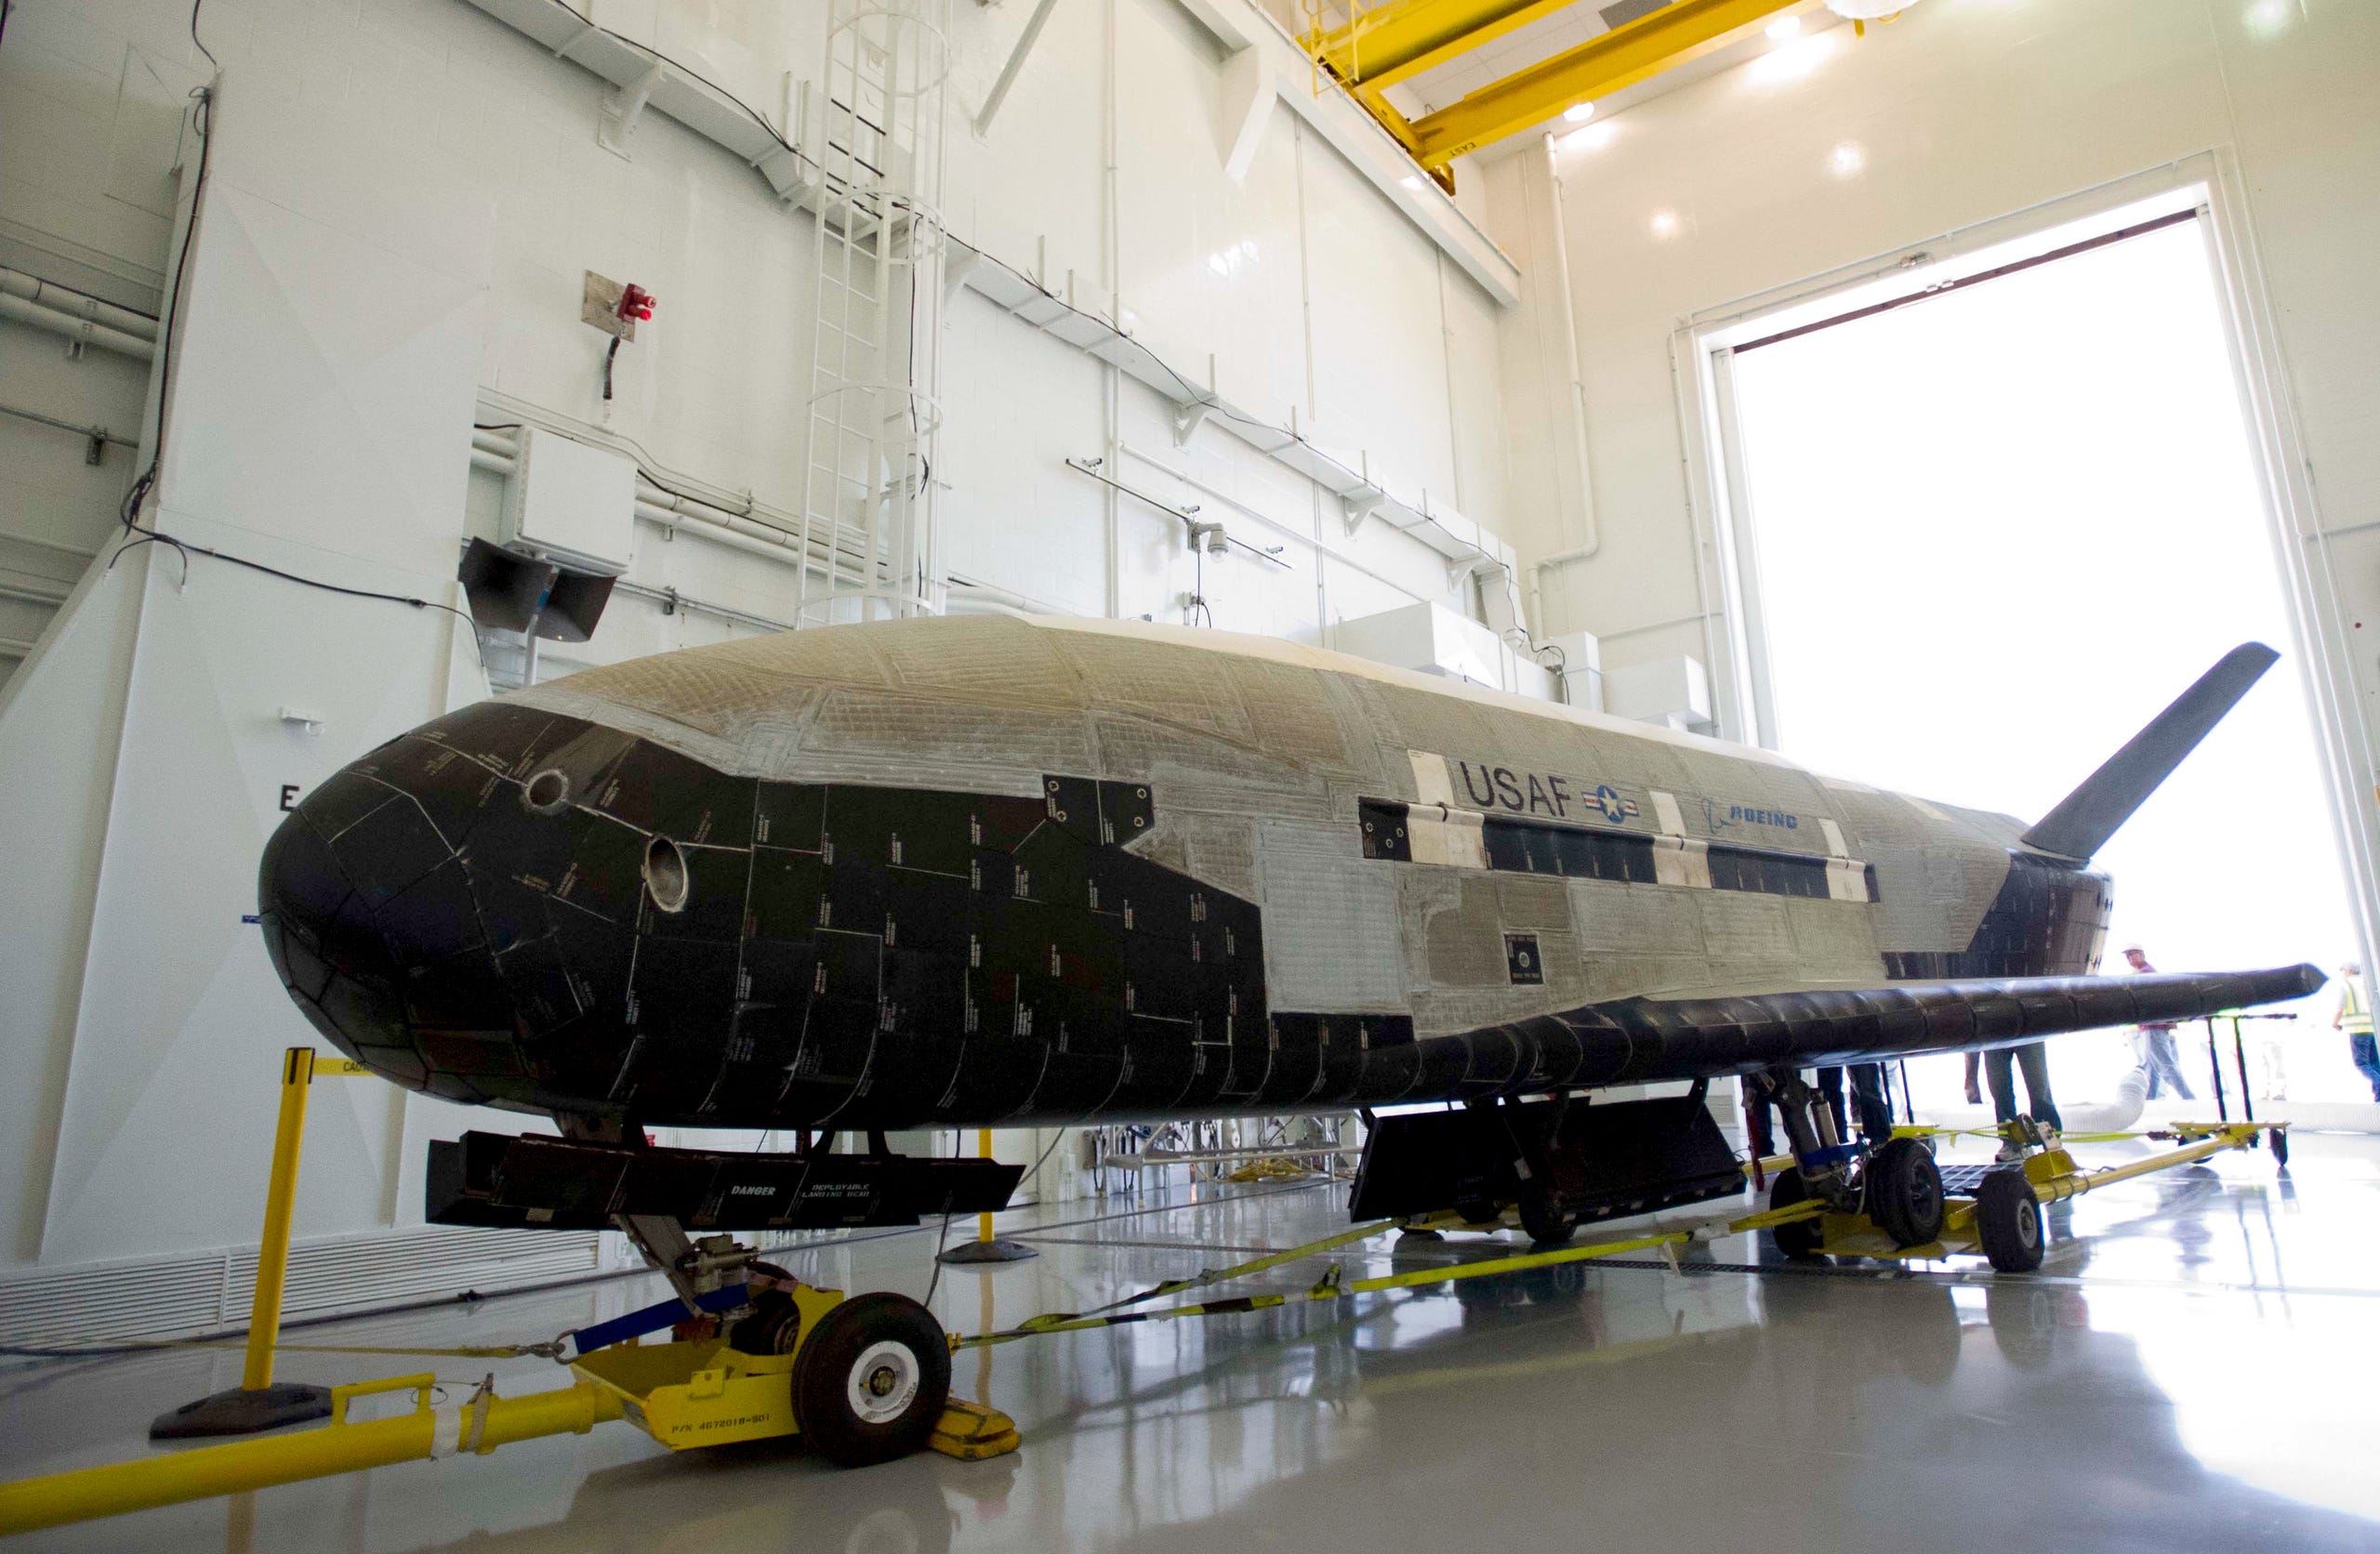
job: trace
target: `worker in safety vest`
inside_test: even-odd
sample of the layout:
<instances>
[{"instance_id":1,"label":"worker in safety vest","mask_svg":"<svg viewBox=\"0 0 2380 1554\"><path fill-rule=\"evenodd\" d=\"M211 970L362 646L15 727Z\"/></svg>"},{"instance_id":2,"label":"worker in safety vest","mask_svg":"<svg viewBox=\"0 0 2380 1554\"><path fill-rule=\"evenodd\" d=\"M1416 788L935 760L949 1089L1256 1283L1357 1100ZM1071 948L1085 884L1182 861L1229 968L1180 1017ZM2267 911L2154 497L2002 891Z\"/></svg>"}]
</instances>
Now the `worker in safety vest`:
<instances>
[{"instance_id":1,"label":"worker in safety vest","mask_svg":"<svg viewBox=\"0 0 2380 1554\"><path fill-rule=\"evenodd\" d=\"M2375 1047L2373 1017L2362 978L2361 966L2352 962L2340 967L2340 1003L2333 1020L2334 1028L2348 1034L2352 1062L2373 1086L2375 1102L2380 1102L2380 1048Z\"/></svg>"}]
</instances>

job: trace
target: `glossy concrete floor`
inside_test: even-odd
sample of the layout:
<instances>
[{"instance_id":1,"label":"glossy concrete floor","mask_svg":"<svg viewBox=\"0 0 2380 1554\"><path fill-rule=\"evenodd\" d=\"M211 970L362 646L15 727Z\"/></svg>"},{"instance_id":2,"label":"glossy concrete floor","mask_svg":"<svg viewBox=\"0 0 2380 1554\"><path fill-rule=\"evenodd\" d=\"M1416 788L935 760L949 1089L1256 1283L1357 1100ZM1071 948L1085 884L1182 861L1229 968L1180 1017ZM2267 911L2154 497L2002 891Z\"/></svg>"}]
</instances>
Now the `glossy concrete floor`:
<instances>
[{"instance_id":1,"label":"glossy concrete floor","mask_svg":"<svg viewBox=\"0 0 2380 1554\"><path fill-rule=\"evenodd\" d=\"M2307 1137L2285 1175L2262 1152L2112 1188L2052 1211L2055 1245L2040 1275L1996 1279L1977 1263L1783 1271L1752 1237L1720 1241L1683 1274L1653 1262L1477 1280L1326 1305L1046 1337L959 1358L957 1388L1012 1413L1026 1439L1020 1454L972 1465L929 1455L857 1472L836 1471L783 1442L671 1455L625 1424L506 1448L496 1456L414 1464L38 1534L7 1546L61 1549L468 1550L474 1554L652 1550L918 1554L960 1550L1519 1549L2380 1549L2380 1142ZM1343 1228L1343 1189L1324 1184L1057 1205L1007 1217L1042 1250L1034 1262L943 1277L937 1311L958 1330L1091 1305L1153 1283ZM0 1371L0 1468L8 1477L139 1455L150 1414L236 1379L236 1357L182 1352ZM644 1278L308 1329L307 1342L430 1346L538 1338L657 1297L656 1283ZM926 1291L931 1231L826 1244L786 1259L818 1284ZM1342 1252L1349 1276L1513 1251L1500 1236ZM418 1369L421 1361L291 1356L284 1376L332 1381ZM534 1390L565 1379L549 1362L497 1363L500 1390ZM1258 1283L1302 1290L1328 1264L1316 1258ZM443 1360L440 1372L467 1386L487 1365ZM2078 1150L2101 1164L2143 1146Z\"/></svg>"}]
</instances>

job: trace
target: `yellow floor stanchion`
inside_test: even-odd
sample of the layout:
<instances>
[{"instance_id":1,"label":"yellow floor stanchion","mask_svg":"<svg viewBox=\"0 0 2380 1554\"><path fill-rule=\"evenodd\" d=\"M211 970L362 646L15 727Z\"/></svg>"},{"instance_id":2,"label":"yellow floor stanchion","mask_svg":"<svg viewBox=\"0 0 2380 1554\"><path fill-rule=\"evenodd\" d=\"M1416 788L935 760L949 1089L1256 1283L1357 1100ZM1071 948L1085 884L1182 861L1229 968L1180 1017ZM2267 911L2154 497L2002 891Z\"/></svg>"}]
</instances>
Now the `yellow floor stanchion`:
<instances>
[{"instance_id":1,"label":"yellow floor stanchion","mask_svg":"<svg viewBox=\"0 0 2380 1554\"><path fill-rule=\"evenodd\" d=\"M330 1416L333 1404L330 1389L304 1384L273 1383L273 1367L286 1274L294 1205L309 1098L316 1073L353 1074L366 1072L359 1065L342 1059L319 1059L312 1047L296 1047L284 1051L279 1109L241 1386L196 1401L160 1416L151 1424L151 1440L165 1440L245 1434Z\"/></svg>"}]
</instances>

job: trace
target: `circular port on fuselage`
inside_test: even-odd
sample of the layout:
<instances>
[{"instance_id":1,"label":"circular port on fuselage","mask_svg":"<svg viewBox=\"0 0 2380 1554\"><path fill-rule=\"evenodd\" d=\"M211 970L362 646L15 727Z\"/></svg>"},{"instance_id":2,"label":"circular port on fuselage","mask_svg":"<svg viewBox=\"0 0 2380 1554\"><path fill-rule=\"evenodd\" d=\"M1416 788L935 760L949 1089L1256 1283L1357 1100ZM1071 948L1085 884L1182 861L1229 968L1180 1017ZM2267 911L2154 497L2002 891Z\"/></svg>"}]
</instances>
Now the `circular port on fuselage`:
<instances>
[{"instance_id":1,"label":"circular port on fuselage","mask_svg":"<svg viewBox=\"0 0 2380 1554\"><path fill-rule=\"evenodd\" d=\"M677 913L685 907L690 889L690 876L683 854L675 843L667 837L654 836L646 849L642 873L646 886L656 907L666 913Z\"/></svg>"},{"instance_id":2,"label":"circular port on fuselage","mask_svg":"<svg viewBox=\"0 0 2380 1554\"><path fill-rule=\"evenodd\" d=\"M559 769L549 768L539 771L529 779L523 789L523 804L531 812L547 815L558 813L567 806L570 795L570 783L567 774Z\"/></svg>"}]
</instances>

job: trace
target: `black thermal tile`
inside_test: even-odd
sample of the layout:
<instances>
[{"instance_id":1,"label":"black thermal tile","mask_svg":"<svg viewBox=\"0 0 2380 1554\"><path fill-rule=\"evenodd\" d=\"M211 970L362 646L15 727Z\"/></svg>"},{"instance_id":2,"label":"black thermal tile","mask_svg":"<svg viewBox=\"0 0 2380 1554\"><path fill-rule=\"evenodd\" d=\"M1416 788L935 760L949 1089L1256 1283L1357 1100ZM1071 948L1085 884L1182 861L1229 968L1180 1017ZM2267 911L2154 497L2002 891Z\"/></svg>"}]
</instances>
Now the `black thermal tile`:
<instances>
[{"instance_id":1,"label":"black thermal tile","mask_svg":"<svg viewBox=\"0 0 2380 1554\"><path fill-rule=\"evenodd\" d=\"M782 851L772 849L756 849L753 855L746 927L750 938L768 940L806 940L818 929L826 880L826 868L817 854Z\"/></svg>"},{"instance_id":2,"label":"black thermal tile","mask_svg":"<svg viewBox=\"0 0 2380 1554\"><path fill-rule=\"evenodd\" d=\"M511 997L518 1025L525 1037L537 1040L575 1022L585 1011L580 1002L578 986L571 978L559 938L552 934L517 944L496 957L496 966Z\"/></svg>"},{"instance_id":3,"label":"black thermal tile","mask_svg":"<svg viewBox=\"0 0 2380 1554\"><path fill-rule=\"evenodd\" d=\"M880 937L884 930L889 895L887 870L883 865L847 860L839 848L826 873L826 908L821 918L822 926L843 932L874 934Z\"/></svg>"},{"instance_id":4,"label":"black thermal tile","mask_svg":"<svg viewBox=\"0 0 2380 1554\"><path fill-rule=\"evenodd\" d=\"M962 957L896 948L884 953L882 996L890 1029L917 1034L956 1036L963 1034L969 970Z\"/></svg>"},{"instance_id":5,"label":"black thermal tile","mask_svg":"<svg viewBox=\"0 0 2380 1554\"><path fill-rule=\"evenodd\" d=\"M607 772L588 799L595 808L639 829L666 835L675 840L738 849L750 846L756 785L752 780L729 777L695 760L640 739Z\"/></svg>"},{"instance_id":6,"label":"black thermal tile","mask_svg":"<svg viewBox=\"0 0 2380 1554\"><path fill-rule=\"evenodd\" d=\"M1097 785L1102 825L1099 840L1105 846L1126 847L1146 833L1154 822L1154 806L1149 786L1144 783L1105 781Z\"/></svg>"},{"instance_id":7,"label":"black thermal tile","mask_svg":"<svg viewBox=\"0 0 2380 1554\"><path fill-rule=\"evenodd\" d=\"M963 958L967 952L970 918L975 900L965 879L895 869L886 874L888 943L900 948L927 951Z\"/></svg>"},{"instance_id":8,"label":"black thermal tile","mask_svg":"<svg viewBox=\"0 0 2380 1554\"><path fill-rule=\"evenodd\" d=\"M648 931L657 937L702 939L732 942L743 937L747 907L747 887L753 871L751 852L742 849L690 846L679 849L688 879L682 908L673 913L660 911L655 903L645 917Z\"/></svg>"},{"instance_id":9,"label":"black thermal tile","mask_svg":"<svg viewBox=\"0 0 2380 1554\"><path fill-rule=\"evenodd\" d=\"M1043 782L1045 808L1049 819L1088 846L1098 846L1102 839L1096 780L1064 776L1045 776Z\"/></svg>"},{"instance_id":10,"label":"black thermal tile","mask_svg":"<svg viewBox=\"0 0 2380 1554\"><path fill-rule=\"evenodd\" d=\"M407 968L440 961L483 945L485 938L469 872L461 859L449 859L402 892L380 904L374 921L395 965Z\"/></svg>"},{"instance_id":11,"label":"black thermal tile","mask_svg":"<svg viewBox=\"0 0 2380 1554\"><path fill-rule=\"evenodd\" d=\"M424 740L409 738L398 741L378 762L382 779L415 797L449 847L460 849L490 804L519 804L522 791L518 784L449 747Z\"/></svg>"},{"instance_id":12,"label":"black thermal tile","mask_svg":"<svg viewBox=\"0 0 2380 1554\"><path fill-rule=\"evenodd\" d=\"M376 905L402 891L454 854L416 803L402 797L365 815L330 842L331 851L358 893Z\"/></svg>"},{"instance_id":13,"label":"black thermal tile","mask_svg":"<svg viewBox=\"0 0 2380 1554\"><path fill-rule=\"evenodd\" d=\"M1091 852L1078 835L1062 826L1044 826L1019 847L1013 855L1020 874L1019 891L1035 901L1088 909Z\"/></svg>"},{"instance_id":14,"label":"black thermal tile","mask_svg":"<svg viewBox=\"0 0 2380 1554\"><path fill-rule=\"evenodd\" d=\"M326 841L337 838L367 814L402 797L397 790L379 779L351 768L334 774L302 797L298 810L308 826Z\"/></svg>"},{"instance_id":15,"label":"black thermal tile","mask_svg":"<svg viewBox=\"0 0 2380 1554\"><path fill-rule=\"evenodd\" d=\"M757 846L816 852L821 845L823 821L828 789L822 785L762 782L758 784L754 840Z\"/></svg>"},{"instance_id":16,"label":"black thermal tile","mask_svg":"<svg viewBox=\"0 0 2380 1554\"><path fill-rule=\"evenodd\" d=\"M1358 820L1363 857L1369 859L1409 863L1412 857L1408 806L1366 798L1359 803Z\"/></svg>"}]
</instances>

